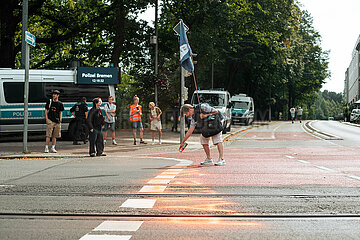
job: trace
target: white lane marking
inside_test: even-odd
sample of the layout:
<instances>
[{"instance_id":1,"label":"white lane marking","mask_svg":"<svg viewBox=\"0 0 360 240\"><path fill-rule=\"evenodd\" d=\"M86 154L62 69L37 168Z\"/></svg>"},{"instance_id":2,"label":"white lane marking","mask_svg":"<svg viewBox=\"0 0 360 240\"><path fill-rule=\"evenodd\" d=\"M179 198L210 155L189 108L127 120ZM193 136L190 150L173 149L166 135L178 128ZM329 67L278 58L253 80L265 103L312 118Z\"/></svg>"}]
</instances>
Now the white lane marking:
<instances>
[{"instance_id":1,"label":"white lane marking","mask_svg":"<svg viewBox=\"0 0 360 240\"><path fill-rule=\"evenodd\" d=\"M176 175L159 175L154 178L167 179L172 179L176 177Z\"/></svg>"},{"instance_id":2,"label":"white lane marking","mask_svg":"<svg viewBox=\"0 0 360 240\"><path fill-rule=\"evenodd\" d=\"M156 199L128 199L119 207L128 208L151 208L155 205Z\"/></svg>"},{"instance_id":3,"label":"white lane marking","mask_svg":"<svg viewBox=\"0 0 360 240\"><path fill-rule=\"evenodd\" d=\"M142 187L139 191L139 192L154 193L158 193L163 192L166 188L166 186L156 186L146 185Z\"/></svg>"},{"instance_id":4,"label":"white lane marking","mask_svg":"<svg viewBox=\"0 0 360 240\"><path fill-rule=\"evenodd\" d=\"M315 166L315 167L320 169L323 170L331 172L336 172L336 170L329 168L321 166Z\"/></svg>"},{"instance_id":5,"label":"white lane marking","mask_svg":"<svg viewBox=\"0 0 360 240\"><path fill-rule=\"evenodd\" d=\"M87 234L80 238L80 240L130 240L132 236L133 235L110 235L106 234L98 235L93 235Z\"/></svg>"},{"instance_id":6,"label":"white lane marking","mask_svg":"<svg viewBox=\"0 0 360 240\"><path fill-rule=\"evenodd\" d=\"M161 157L150 157L156 159L170 160L177 161L180 163L178 164L184 165L188 165L193 164L193 161L182 159L175 158Z\"/></svg>"},{"instance_id":7,"label":"white lane marking","mask_svg":"<svg viewBox=\"0 0 360 240\"><path fill-rule=\"evenodd\" d=\"M152 179L147 182L149 184L169 184L171 180L172 179Z\"/></svg>"},{"instance_id":8,"label":"white lane marking","mask_svg":"<svg viewBox=\"0 0 360 240\"><path fill-rule=\"evenodd\" d=\"M295 157L286 155L285 157L292 159L296 158Z\"/></svg>"},{"instance_id":9,"label":"white lane marking","mask_svg":"<svg viewBox=\"0 0 360 240\"><path fill-rule=\"evenodd\" d=\"M351 178L356 180L360 180L360 177L358 176L351 175L347 175L348 178Z\"/></svg>"},{"instance_id":10,"label":"white lane marking","mask_svg":"<svg viewBox=\"0 0 360 240\"><path fill-rule=\"evenodd\" d=\"M182 171L184 170L182 169L170 169L166 170L160 174L173 174L177 175L178 174Z\"/></svg>"},{"instance_id":11,"label":"white lane marking","mask_svg":"<svg viewBox=\"0 0 360 240\"><path fill-rule=\"evenodd\" d=\"M95 231L137 231L140 227L142 225L143 221L104 221L104 222L94 229L92 230Z\"/></svg>"},{"instance_id":12,"label":"white lane marking","mask_svg":"<svg viewBox=\"0 0 360 240\"><path fill-rule=\"evenodd\" d=\"M271 134L271 139L275 139L275 131L282 126L280 124L278 127L274 128Z\"/></svg>"},{"instance_id":13,"label":"white lane marking","mask_svg":"<svg viewBox=\"0 0 360 240\"><path fill-rule=\"evenodd\" d=\"M299 162L306 164L312 164L310 162L303 160L296 160Z\"/></svg>"}]
</instances>

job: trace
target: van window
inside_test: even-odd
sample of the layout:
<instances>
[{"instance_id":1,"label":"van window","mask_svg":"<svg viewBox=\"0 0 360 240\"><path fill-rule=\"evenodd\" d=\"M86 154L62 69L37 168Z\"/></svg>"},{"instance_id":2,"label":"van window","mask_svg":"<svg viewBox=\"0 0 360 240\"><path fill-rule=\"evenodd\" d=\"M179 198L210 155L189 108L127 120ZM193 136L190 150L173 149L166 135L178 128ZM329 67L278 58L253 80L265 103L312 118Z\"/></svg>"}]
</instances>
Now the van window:
<instances>
[{"instance_id":1,"label":"van window","mask_svg":"<svg viewBox=\"0 0 360 240\"><path fill-rule=\"evenodd\" d=\"M215 107L219 106L221 107L225 106L225 99L226 95L224 94L215 94L199 93L199 99L201 103L207 103L212 106ZM194 104L198 104L198 100L196 94L194 94Z\"/></svg>"},{"instance_id":2,"label":"van window","mask_svg":"<svg viewBox=\"0 0 360 240\"><path fill-rule=\"evenodd\" d=\"M63 102L75 102L79 101L81 97L86 97L88 101L92 101L93 98L98 97L102 98L104 102L108 100L107 99L110 94L108 85L98 85L94 86L84 85L76 85L73 83L51 83L29 82L29 103L44 103L47 99L51 98L51 91L55 89L59 90L61 93L59 99ZM5 101L8 103L24 103L24 82L4 82L3 84L5 97Z\"/></svg>"},{"instance_id":3,"label":"van window","mask_svg":"<svg viewBox=\"0 0 360 240\"><path fill-rule=\"evenodd\" d=\"M8 103L23 103L24 101L24 83L22 82L4 82L3 84L5 97L5 101ZM29 103L38 103L45 102L46 100L43 89L43 83L34 82L33 83L29 83Z\"/></svg>"},{"instance_id":4,"label":"van window","mask_svg":"<svg viewBox=\"0 0 360 240\"><path fill-rule=\"evenodd\" d=\"M54 88L55 89L59 90L61 94L60 95L59 100L63 102L76 102L80 100L80 98L85 97L87 98L87 101L92 101L93 98L100 97L103 101L107 101L107 100L110 95L109 89L108 85L77 85L73 83L45 83L45 85L44 89L48 98L51 98L51 92Z\"/></svg>"},{"instance_id":5,"label":"van window","mask_svg":"<svg viewBox=\"0 0 360 240\"><path fill-rule=\"evenodd\" d=\"M246 109L250 108L248 106L249 102L241 102L238 101L234 102L234 107L232 108L239 109Z\"/></svg>"}]
</instances>

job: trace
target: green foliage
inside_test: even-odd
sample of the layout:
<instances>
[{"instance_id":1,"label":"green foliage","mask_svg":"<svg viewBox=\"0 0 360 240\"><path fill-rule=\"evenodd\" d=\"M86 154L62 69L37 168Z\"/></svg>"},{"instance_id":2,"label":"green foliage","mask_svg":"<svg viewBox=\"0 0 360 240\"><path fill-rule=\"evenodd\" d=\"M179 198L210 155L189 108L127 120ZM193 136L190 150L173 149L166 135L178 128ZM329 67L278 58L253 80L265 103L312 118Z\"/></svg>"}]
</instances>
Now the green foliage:
<instances>
[{"instance_id":1,"label":"green foliage","mask_svg":"<svg viewBox=\"0 0 360 240\"><path fill-rule=\"evenodd\" d=\"M326 120L330 117L334 117L336 119L342 119L343 117L343 97L341 93L330 92L326 90L325 91L316 93L317 97L316 101L312 104L309 104L307 107L313 110L308 113L308 114L304 116L308 119L311 119ZM306 113L305 110L304 113Z\"/></svg>"},{"instance_id":2,"label":"green foliage","mask_svg":"<svg viewBox=\"0 0 360 240\"><path fill-rule=\"evenodd\" d=\"M321 37L312 25L312 17L305 11L301 11L295 0L189 0L185 1L167 0L160 1L162 9L159 21L159 76L154 76L154 49L148 41L154 30L136 16L155 2L150 0L29 0L29 31L37 36L37 47L31 51L31 68L68 68L71 61L76 60L87 66L108 66L112 64L121 67L123 83L118 86L118 102L124 110L131 104L133 95L137 94L144 105L154 100L154 79L161 79L163 83L159 88L159 105L163 110L171 106L180 95L179 42L172 29L182 18L189 27L188 38L193 51L198 54L196 58L195 73L200 88L207 89L211 87L212 63L214 67L214 87L226 89L233 94L246 93L254 98L257 110L264 111L271 105L274 119L281 117L287 119L289 107L303 105L305 114L312 118L325 118L336 111L338 99L330 93L323 93L321 99L318 93L328 75L328 53L320 47ZM19 67L20 60L21 24L21 0L5 1L2 10L0 44L0 50L5 53L0 58L0 67ZM190 95L194 89L193 77L187 77L186 82Z\"/></svg>"}]
</instances>

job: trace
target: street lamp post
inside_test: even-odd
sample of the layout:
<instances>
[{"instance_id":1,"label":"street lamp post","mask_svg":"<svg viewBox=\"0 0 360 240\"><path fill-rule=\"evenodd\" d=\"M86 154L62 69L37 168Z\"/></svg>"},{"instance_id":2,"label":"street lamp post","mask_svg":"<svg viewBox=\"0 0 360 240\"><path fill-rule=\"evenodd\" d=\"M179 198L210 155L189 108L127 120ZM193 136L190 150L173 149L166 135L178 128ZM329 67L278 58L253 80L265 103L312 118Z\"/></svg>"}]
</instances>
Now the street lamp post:
<instances>
[{"instance_id":1,"label":"street lamp post","mask_svg":"<svg viewBox=\"0 0 360 240\"><path fill-rule=\"evenodd\" d=\"M155 42L156 40L155 45L155 77L158 78L158 0L156 0L155 3ZM155 83L155 104L158 105L158 92L157 83Z\"/></svg>"}]
</instances>

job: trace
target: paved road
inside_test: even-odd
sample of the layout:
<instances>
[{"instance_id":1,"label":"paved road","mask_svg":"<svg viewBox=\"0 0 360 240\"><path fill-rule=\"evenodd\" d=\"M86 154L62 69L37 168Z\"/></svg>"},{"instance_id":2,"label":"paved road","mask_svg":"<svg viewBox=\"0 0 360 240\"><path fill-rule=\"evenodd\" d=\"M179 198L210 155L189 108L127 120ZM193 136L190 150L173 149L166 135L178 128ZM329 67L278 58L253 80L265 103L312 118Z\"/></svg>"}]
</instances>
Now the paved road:
<instances>
[{"instance_id":1,"label":"paved road","mask_svg":"<svg viewBox=\"0 0 360 240\"><path fill-rule=\"evenodd\" d=\"M203 167L198 164L205 158L200 145L193 141L183 154L177 153L177 146L168 144L157 148L149 146L121 152L111 149L108 157L96 158L17 160L0 161L0 213L0 239L130 239L167 239L357 239L359 235L360 164L358 160L360 149L355 146L344 146L348 141L325 141L305 133L299 123L276 122L269 125L255 126L249 130L233 129L234 135L226 141L225 157L228 165L221 167ZM212 149L214 160L217 155L216 149Z\"/></svg>"}]
</instances>

